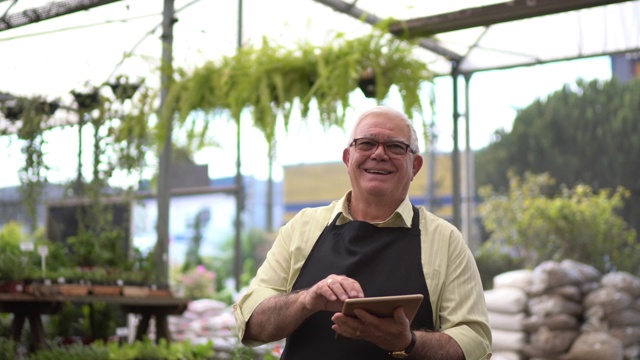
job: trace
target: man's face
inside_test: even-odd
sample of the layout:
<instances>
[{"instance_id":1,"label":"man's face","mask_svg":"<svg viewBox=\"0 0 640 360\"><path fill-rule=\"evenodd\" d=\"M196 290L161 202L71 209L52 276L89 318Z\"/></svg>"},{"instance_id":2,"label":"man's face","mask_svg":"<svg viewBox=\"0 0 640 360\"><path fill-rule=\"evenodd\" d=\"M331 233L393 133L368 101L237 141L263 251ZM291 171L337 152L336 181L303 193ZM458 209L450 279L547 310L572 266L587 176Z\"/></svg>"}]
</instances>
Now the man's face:
<instances>
[{"instance_id":1,"label":"man's face","mask_svg":"<svg viewBox=\"0 0 640 360\"><path fill-rule=\"evenodd\" d=\"M350 146L343 151L343 161L347 166L354 195L358 197L366 197L383 198L387 201L402 201L407 195L410 183L421 167L423 161L421 155L414 155L410 150L405 154L400 155L394 154L388 147L387 143L404 144L409 144L411 137L410 131L405 121L386 113L371 113L359 123L356 129L354 138L359 139L363 138L372 140L369 144L381 143L373 150L365 151L359 150L354 146Z\"/></svg>"}]
</instances>

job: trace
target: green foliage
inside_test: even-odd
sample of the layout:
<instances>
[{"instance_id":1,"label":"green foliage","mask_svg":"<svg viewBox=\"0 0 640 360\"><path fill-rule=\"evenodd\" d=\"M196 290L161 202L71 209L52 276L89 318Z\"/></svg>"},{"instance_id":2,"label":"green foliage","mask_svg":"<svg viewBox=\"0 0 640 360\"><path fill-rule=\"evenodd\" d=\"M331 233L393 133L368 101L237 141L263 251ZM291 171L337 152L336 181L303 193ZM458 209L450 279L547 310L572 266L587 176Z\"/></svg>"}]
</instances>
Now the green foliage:
<instances>
[{"instance_id":1,"label":"green foliage","mask_svg":"<svg viewBox=\"0 0 640 360\"><path fill-rule=\"evenodd\" d=\"M47 349L42 349L38 350L33 354L29 356L29 360L85 360L89 359L96 360L107 360L111 359L109 352L105 349L101 349L90 346L86 346L81 344L74 344L66 346L60 346L52 345Z\"/></svg>"},{"instance_id":2,"label":"green foliage","mask_svg":"<svg viewBox=\"0 0 640 360\"><path fill-rule=\"evenodd\" d=\"M640 164L640 79L623 84L614 79L605 82L595 81L587 82L578 80L574 86L567 86L543 99L539 99L520 111L515 119L511 132L497 132L499 140L477 154L475 161L476 182L478 186L489 185L500 191L508 189L507 171L510 170L521 177L525 172L540 173L548 172L559 183L571 188L584 183L596 190L605 188L614 189L620 186L631 192L623 210L624 219L636 230L640 230L640 209L637 205L640 201L640 167L631 164Z\"/></svg>"},{"instance_id":3,"label":"green foliage","mask_svg":"<svg viewBox=\"0 0 640 360\"><path fill-rule=\"evenodd\" d=\"M131 344L120 344L113 342L106 343L98 342L92 344L92 348L99 350L107 350L109 354L109 359L116 360L160 360L207 360L212 359L214 354L213 345L211 341L204 344L193 344L188 341L184 342L168 342L164 339L160 339L157 344L147 338L141 341L136 341Z\"/></svg>"},{"instance_id":4,"label":"green foliage","mask_svg":"<svg viewBox=\"0 0 640 360\"><path fill-rule=\"evenodd\" d=\"M28 239L28 235L22 230L21 224L15 221L10 221L3 226L0 232L0 246L4 246L4 245L13 247L18 248L20 243Z\"/></svg>"},{"instance_id":5,"label":"green foliage","mask_svg":"<svg viewBox=\"0 0 640 360\"><path fill-rule=\"evenodd\" d=\"M0 336L0 360L18 360L19 358L17 351L17 344L13 340Z\"/></svg>"},{"instance_id":6,"label":"green foliage","mask_svg":"<svg viewBox=\"0 0 640 360\"><path fill-rule=\"evenodd\" d=\"M65 302L59 312L50 316L50 320L47 324L47 333L51 336L55 337L68 338L74 336L82 336L84 333L84 327L83 323L84 319L84 315L81 307L73 304L69 302Z\"/></svg>"},{"instance_id":7,"label":"green foliage","mask_svg":"<svg viewBox=\"0 0 640 360\"><path fill-rule=\"evenodd\" d=\"M28 258L19 248L4 246L0 247L0 280L24 280L28 272Z\"/></svg>"},{"instance_id":8,"label":"green foliage","mask_svg":"<svg viewBox=\"0 0 640 360\"><path fill-rule=\"evenodd\" d=\"M118 305L101 302L93 302L89 305L84 305L82 309L84 317L85 334L89 334L92 338L99 339L106 339L114 334L119 324L120 311Z\"/></svg>"},{"instance_id":9,"label":"green foliage","mask_svg":"<svg viewBox=\"0 0 640 360\"><path fill-rule=\"evenodd\" d=\"M257 229L253 229L242 234L241 238L242 258L243 274L241 274L241 286L246 286L255 275L258 267L263 263L267 252L271 245L273 240L271 235ZM210 260L211 265L209 266L217 275L217 289L224 289L224 281L233 277L234 251L234 247L235 237L229 237L221 247L222 255Z\"/></svg>"},{"instance_id":10,"label":"green foliage","mask_svg":"<svg viewBox=\"0 0 640 360\"><path fill-rule=\"evenodd\" d=\"M215 272L207 270L204 265L199 265L183 274L179 275L175 284L182 289L183 297L191 299L212 298L216 292L215 283L216 285L216 276Z\"/></svg>"},{"instance_id":11,"label":"green foliage","mask_svg":"<svg viewBox=\"0 0 640 360\"><path fill-rule=\"evenodd\" d=\"M522 258L512 256L511 253L502 249L496 249L496 247L486 245L479 248L474 255L481 278L484 290L487 290L493 288L493 280L495 276L509 271L521 269L526 267Z\"/></svg>"},{"instance_id":12,"label":"green foliage","mask_svg":"<svg viewBox=\"0 0 640 360\"><path fill-rule=\"evenodd\" d=\"M28 272L28 258L27 254L22 252L20 248L20 243L28 238L27 234L24 233L20 224L13 221L4 225L0 233L0 280L23 280Z\"/></svg>"},{"instance_id":13,"label":"green foliage","mask_svg":"<svg viewBox=\"0 0 640 360\"><path fill-rule=\"evenodd\" d=\"M43 188L47 181L46 176L46 172L49 168L44 161L44 153L43 149L46 143L43 136L45 125L48 119L58 107L57 102L50 103L40 97L34 97L33 99L23 98L17 98L14 108L19 108L19 116L15 119L21 119L22 123L17 133L19 139L23 140L24 144L22 150L25 157L25 161L18 173L21 185L20 191L22 198L25 203L31 224L34 230L37 226L36 207L42 195ZM3 103L2 109L6 116L7 105Z\"/></svg>"},{"instance_id":14,"label":"green foliage","mask_svg":"<svg viewBox=\"0 0 640 360\"><path fill-rule=\"evenodd\" d=\"M358 82L364 73L371 72L376 80L376 98L379 103L386 98L391 86L396 85L403 100L405 111L410 118L423 109L419 94L422 83L432 80L433 75L425 64L414 56L415 45L388 34L382 26L367 35L350 39L343 33L337 33L326 45L314 45L304 41L291 49L264 38L260 47L245 46L232 56L208 62L193 71L178 70L176 82L171 88L158 130L159 141L166 135L161 130L177 115L179 125L188 127L189 144L196 147L202 143L209 125L207 120L201 129L196 129L198 123L193 113L212 113L228 111L233 119L238 123L242 110L249 109L252 113L255 127L263 133L268 144L273 144L277 119L282 118L286 128L295 105L299 104L301 117L307 118L311 101L316 100L321 122L324 126L343 126L351 92L358 90Z\"/></svg>"},{"instance_id":15,"label":"green foliage","mask_svg":"<svg viewBox=\"0 0 640 360\"><path fill-rule=\"evenodd\" d=\"M640 266L636 259L640 246L636 241L637 233L629 227L617 213L623 205L623 200L629 193L621 187L614 192L605 189L595 192L587 185L578 185L572 189L564 188L562 192L552 195L547 192L555 183L549 174L534 175L526 172L524 179L511 174L509 192L505 195L494 193L490 187L484 187L479 192L485 200L482 206L485 227L491 234L489 239L483 246L484 251L494 251L512 256L522 261L524 266L532 268L544 260L560 260L568 258L596 266L601 272L620 271L639 272Z\"/></svg>"}]
</instances>

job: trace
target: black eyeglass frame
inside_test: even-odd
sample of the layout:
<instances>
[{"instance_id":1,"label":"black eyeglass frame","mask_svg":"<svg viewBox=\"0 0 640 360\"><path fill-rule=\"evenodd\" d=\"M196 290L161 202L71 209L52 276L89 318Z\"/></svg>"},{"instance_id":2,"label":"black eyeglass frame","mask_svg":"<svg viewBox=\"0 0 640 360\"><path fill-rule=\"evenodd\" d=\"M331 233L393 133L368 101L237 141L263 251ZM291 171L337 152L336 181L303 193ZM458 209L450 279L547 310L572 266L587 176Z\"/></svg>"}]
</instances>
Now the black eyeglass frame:
<instances>
[{"instance_id":1,"label":"black eyeglass frame","mask_svg":"<svg viewBox=\"0 0 640 360\"><path fill-rule=\"evenodd\" d=\"M412 149L411 145L399 140L385 141L379 141L375 139L366 137L353 139L349 146L353 146L356 151L364 153L374 153L382 143L385 152L388 155L403 156L407 154L409 150L415 155L415 151ZM363 140L376 144L371 150L366 150L358 149L358 142L362 141ZM404 152L396 154L391 151L387 152L389 144L398 145L402 145L404 148Z\"/></svg>"}]
</instances>

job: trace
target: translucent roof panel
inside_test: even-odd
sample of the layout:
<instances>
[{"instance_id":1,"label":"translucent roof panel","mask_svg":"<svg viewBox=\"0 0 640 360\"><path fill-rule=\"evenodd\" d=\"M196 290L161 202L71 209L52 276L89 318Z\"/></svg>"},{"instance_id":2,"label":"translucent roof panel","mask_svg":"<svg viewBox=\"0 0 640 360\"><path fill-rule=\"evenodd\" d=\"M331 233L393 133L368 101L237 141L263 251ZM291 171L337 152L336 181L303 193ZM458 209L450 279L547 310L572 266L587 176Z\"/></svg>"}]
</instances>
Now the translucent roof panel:
<instances>
[{"instance_id":1,"label":"translucent roof panel","mask_svg":"<svg viewBox=\"0 0 640 360\"><path fill-rule=\"evenodd\" d=\"M436 44L463 57L459 64L459 71L464 73L537 64L565 60L636 51L640 50L640 1L628 1L612 4L494 24L486 26L440 33L435 35L434 40ZM505 2L474 0L465 0L445 2L427 2L412 0L396 0L391 7L389 3L372 0L357 0L353 5L365 12L384 19L389 17L401 20L408 20L445 14L497 4L504 4ZM440 74L450 74L452 69L450 60L428 50L424 55L425 61L431 64L432 69ZM323 3L339 3L339 0L317 0ZM535 6L536 1L532 1L530 6ZM584 1L585 7L590 2Z\"/></svg>"},{"instance_id":2,"label":"translucent roof panel","mask_svg":"<svg viewBox=\"0 0 640 360\"><path fill-rule=\"evenodd\" d=\"M67 97L70 90L82 88L86 84L98 85L118 74L146 78L148 82L158 81L150 73L158 67L161 50L162 1L121 0L87 10L0 31L0 55L3 60L0 66L0 91L20 95L42 94L48 97ZM466 73L640 50L640 1L626 1L615 4L461 30L440 33L427 40L462 57L458 65L461 72ZM381 19L390 18L408 20L502 3L494 1L474 0L438 1L396 0L391 3L378 0L343 1L339 0L243 0L242 43L259 44L263 36L281 43L303 41L323 43L331 33L340 32L356 35L369 31L371 27L353 16L333 9L328 3L345 4ZM232 54L238 43L238 1L176 0L175 4L177 21L174 26L173 56L176 66L197 67L205 61ZM46 0L22 0L15 1L0 1L0 16L10 16L54 3ZM451 74L451 60L423 47L416 52L438 75ZM76 0L77 3L97 3L97 0Z\"/></svg>"}]
</instances>

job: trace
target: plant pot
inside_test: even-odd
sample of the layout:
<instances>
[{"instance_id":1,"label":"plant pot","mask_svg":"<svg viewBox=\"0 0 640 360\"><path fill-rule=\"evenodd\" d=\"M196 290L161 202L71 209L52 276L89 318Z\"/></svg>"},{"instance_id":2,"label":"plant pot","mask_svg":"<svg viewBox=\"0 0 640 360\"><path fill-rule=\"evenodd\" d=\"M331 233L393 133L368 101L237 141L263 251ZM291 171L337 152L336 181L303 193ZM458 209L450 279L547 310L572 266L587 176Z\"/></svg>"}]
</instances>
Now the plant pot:
<instances>
[{"instance_id":1,"label":"plant pot","mask_svg":"<svg viewBox=\"0 0 640 360\"><path fill-rule=\"evenodd\" d=\"M359 87L363 93L367 98L376 98L376 81L374 73L372 69L367 69L362 72L358 82Z\"/></svg>"},{"instance_id":2,"label":"plant pot","mask_svg":"<svg viewBox=\"0 0 640 360\"><path fill-rule=\"evenodd\" d=\"M149 287L133 286L126 285L122 287L122 295L128 297L146 297L149 295L150 289Z\"/></svg>"},{"instance_id":3,"label":"plant pot","mask_svg":"<svg viewBox=\"0 0 640 360\"><path fill-rule=\"evenodd\" d=\"M11 105L5 104L5 105L2 109L2 111L6 119L11 120L9 121L14 122L20 119L24 110L22 105L18 103L13 104L15 105Z\"/></svg>"},{"instance_id":4,"label":"plant pot","mask_svg":"<svg viewBox=\"0 0 640 360\"><path fill-rule=\"evenodd\" d=\"M140 86L140 84L134 83L123 83L116 82L112 83L109 83L109 85L117 99L122 100L131 99Z\"/></svg>"},{"instance_id":5,"label":"plant pot","mask_svg":"<svg viewBox=\"0 0 640 360\"><path fill-rule=\"evenodd\" d=\"M108 296L120 296L122 293L122 287L117 285L94 285L92 284L89 290L89 293L93 295Z\"/></svg>"},{"instance_id":6,"label":"plant pot","mask_svg":"<svg viewBox=\"0 0 640 360\"><path fill-rule=\"evenodd\" d=\"M89 287L85 285L75 284L59 284L57 285L52 285L52 286L58 287L59 293L63 295L74 296L85 296L87 295L89 291Z\"/></svg>"},{"instance_id":7,"label":"plant pot","mask_svg":"<svg viewBox=\"0 0 640 360\"><path fill-rule=\"evenodd\" d=\"M76 101L79 110L88 111L92 110L98 107L100 102L98 89L93 91L88 93L81 93L73 91L71 92L73 96Z\"/></svg>"},{"instance_id":8,"label":"plant pot","mask_svg":"<svg viewBox=\"0 0 640 360\"><path fill-rule=\"evenodd\" d=\"M50 116L54 114L60 106L59 102L55 101L50 102L44 101L39 101L35 106L36 111L43 114L48 115Z\"/></svg>"},{"instance_id":9,"label":"plant pot","mask_svg":"<svg viewBox=\"0 0 640 360\"><path fill-rule=\"evenodd\" d=\"M0 281L0 293L20 293L24 292L25 285L23 280L3 280L5 281Z\"/></svg>"},{"instance_id":10,"label":"plant pot","mask_svg":"<svg viewBox=\"0 0 640 360\"><path fill-rule=\"evenodd\" d=\"M148 297L155 297L172 298L173 294L171 290L166 286L161 287L159 286L152 285L149 289Z\"/></svg>"}]
</instances>

